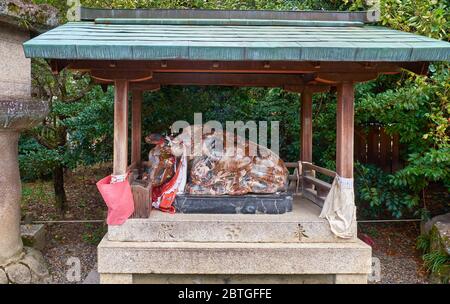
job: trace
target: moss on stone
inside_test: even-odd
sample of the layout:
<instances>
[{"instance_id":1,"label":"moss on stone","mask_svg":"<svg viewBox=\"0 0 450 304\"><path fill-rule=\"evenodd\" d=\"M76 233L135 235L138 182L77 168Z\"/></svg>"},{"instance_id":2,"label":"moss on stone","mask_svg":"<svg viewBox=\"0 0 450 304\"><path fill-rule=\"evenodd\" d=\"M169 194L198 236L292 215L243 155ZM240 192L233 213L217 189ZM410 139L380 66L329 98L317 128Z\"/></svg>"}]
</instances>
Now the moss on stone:
<instances>
[{"instance_id":1,"label":"moss on stone","mask_svg":"<svg viewBox=\"0 0 450 304\"><path fill-rule=\"evenodd\" d=\"M19 27L25 28L36 31L43 31L58 25L58 9L46 4L38 5L25 0L4 0L0 2L0 21L11 23Z\"/></svg>"}]
</instances>

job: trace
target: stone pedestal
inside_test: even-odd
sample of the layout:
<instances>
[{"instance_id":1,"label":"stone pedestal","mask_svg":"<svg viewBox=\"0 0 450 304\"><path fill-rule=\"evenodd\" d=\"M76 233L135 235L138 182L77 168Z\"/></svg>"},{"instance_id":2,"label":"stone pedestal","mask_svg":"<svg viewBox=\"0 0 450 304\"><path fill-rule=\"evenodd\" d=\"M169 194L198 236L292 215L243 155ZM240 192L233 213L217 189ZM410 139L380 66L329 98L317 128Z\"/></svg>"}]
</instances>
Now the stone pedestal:
<instances>
[{"instance_id":1,"label":"stone pedestal","mask_svg":"<svg viewBox=\"0 0 450 304\"><path fill-rule=\"evenodd\" d=\"M29 248L23 248L20 231L20 210L21 184L18 161L18 142L20 130L33 126L45 116L47 112L47 105L39 101L34 101L17 99L15 100L0 100L0 150L2 153L0 159L0 276L0 283L22 283L41 282L48 274L41 254L36 250Z\"/></svg>"},{"instance_id":2,"label":"stone pedestal","mask_svg":"<svg viewBox=\"0 0 450 304\"><path fill-rule=\"evenodd\" d=\"M299 197L294 197L293 211L283 214L170 214L154 211L148 219L130 219L121 226L110 226L107 234L98 246L98 269L101 283L301 283L366 283L371 269L371 248L357 238L347 239L339 239L332 235L327 221L319 218L320 208L309 200Z\"/></svg>"},{"instance_id":3,"label":"stone pedestal","mask_svg":"<svg viewBox=\"0 0 450 304\"><path fill-rule=\"evenodd\" d=\"M23 247L20 231L20 209L21 185L18 162L18 142L20 130L33 127L43 119L48 111L47 105L40 101L31 101L31 61L25 57L22 44L30 38L30 29L45 28L57 24L56 9L49 6L41 7L28 3L29 1L12 0L2 1L0 3L0 153L0 283L21 283L42 282L48 274L42 255L36 250ZM21 25L25 15L27 27Z\"/></svg>"},{"instance_id":4,"label":"stone pedestal","mask_svg":"<svg viewBox=\"0 0 450 304\"><path fill-rule=\"evenodd\" d=\"M0 205L0 265L3 265L13 260L17 259L22 250L23 245L20 235L20 208L21 186L18 163L18 141L19 133L15 131L0 129L0 151L2 151L0 159L0 198L1 196Z\"/></svg>"}]
</instances>

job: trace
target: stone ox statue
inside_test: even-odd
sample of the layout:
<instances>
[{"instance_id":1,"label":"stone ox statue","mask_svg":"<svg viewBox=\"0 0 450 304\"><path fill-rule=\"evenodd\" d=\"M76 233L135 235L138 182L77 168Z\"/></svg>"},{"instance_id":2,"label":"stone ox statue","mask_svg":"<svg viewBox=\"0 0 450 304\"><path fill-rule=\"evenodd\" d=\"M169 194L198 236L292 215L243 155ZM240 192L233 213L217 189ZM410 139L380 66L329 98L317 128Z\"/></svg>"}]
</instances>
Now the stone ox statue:
<instances>
[{"instance_id":1,"label":"stone ox statue","mask_svg":"<svg viewBox=\"0 0 450 304\"><path fill-rule=\"evenodd\" d=\"M149 177L154 187L160 186L170 180L174 176L176 160L186 152L188 159L188 181L185 192L189 194L214 195L242 195L250 193L268 194L286 190L288 171L283 161L269 149L253 142L225 132L215 131L204 134L201 126L191 126L184 129L182 133L174 138L164 137L157 134L152 134L146 137L146 142L157 145L149 153ZM198 133L202 139L202 143L196 147L193 140Z\"/></svg>"}]
</instances>

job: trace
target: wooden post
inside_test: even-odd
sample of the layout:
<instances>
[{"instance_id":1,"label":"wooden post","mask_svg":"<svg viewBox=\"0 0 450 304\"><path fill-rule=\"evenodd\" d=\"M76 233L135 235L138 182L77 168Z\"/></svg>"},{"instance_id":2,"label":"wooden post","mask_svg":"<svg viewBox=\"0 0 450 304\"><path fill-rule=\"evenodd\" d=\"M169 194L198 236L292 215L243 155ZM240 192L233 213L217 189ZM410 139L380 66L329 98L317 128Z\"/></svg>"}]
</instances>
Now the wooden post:
<instances>
[{"instance_id":1,"label":"wooden post","mask_svg":"<svg viewBox=\"0 0 450 304\"><path fill-rule=\"evenodd\" d=\"M312 95L311 91L305 88L301 95L301 156L301 160L307 162L312 162Z\"/></svg>"},{"instance_id":2,"label":"wooden post","mask_svg":"<svg viewBox=\"0 0 450 304\"><path fill-rule=\"evenodd\" d=\"M129 84L127 80L121 80L123 79L114 81L115 88L114 105L114 144L113 167L113 175L121 175L126 173L128 160L128 86Z\"/></svg>"},{"instance_id":3,"label":"wooden post","mask_svg":"<svg viewBox=\"0 0 450 304\"><path fill-rule=\"evenodd\" d=\"M132 91L132 127L131 131L132 135L131 146L131 164L134 164L139 167L141 160L141 153L142 129L141 120L142 98L142 91Z\"/></svg>"},{"instance_id":4,"label":"wooden post","mask_svg":"<svg viewBox=\"0 0 450 304\"><path fill-rule=\"evenodd\" d=\"M301 161L308 162L312 163L312 92L306 88L305 88L301 94L301 153L300 157ZM309 182L302 178L302 190L304 193L305 189L314 189L313 184ZM310 170L303 170L302 176L313 176L314 172Z\"/></svg>"},{"instance_id":5,"label":"wooden post","mask_svg":"<svg viewBox=\"0 0 450 304\"><path fill-rule=\"evenodd\" d=\"M342 177L349 178L353 178L354 132L354 87L352 82L342 82L337 87L337 136L336 159L336 173Z\"/></svg>"}]
</instances>

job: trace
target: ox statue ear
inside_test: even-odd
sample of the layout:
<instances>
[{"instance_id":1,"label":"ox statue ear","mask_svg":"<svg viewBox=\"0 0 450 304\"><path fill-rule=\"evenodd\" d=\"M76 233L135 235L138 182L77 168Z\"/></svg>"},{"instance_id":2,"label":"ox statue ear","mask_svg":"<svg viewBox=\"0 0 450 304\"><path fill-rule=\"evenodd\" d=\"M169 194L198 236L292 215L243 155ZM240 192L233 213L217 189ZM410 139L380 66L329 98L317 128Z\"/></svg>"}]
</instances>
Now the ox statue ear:
<instances>
[{"instance_id":1,"label":"ox statue ear","mask_svg":"<svg viewBox=\"0 0 450 304\"><path fill-rule=\"evenodd\" d=\"M165 143L166 141L166 139L160 134L156 133L152 133L145 137L145 142L151 144L159 145Z\"/></svg>"}]
</instances>

